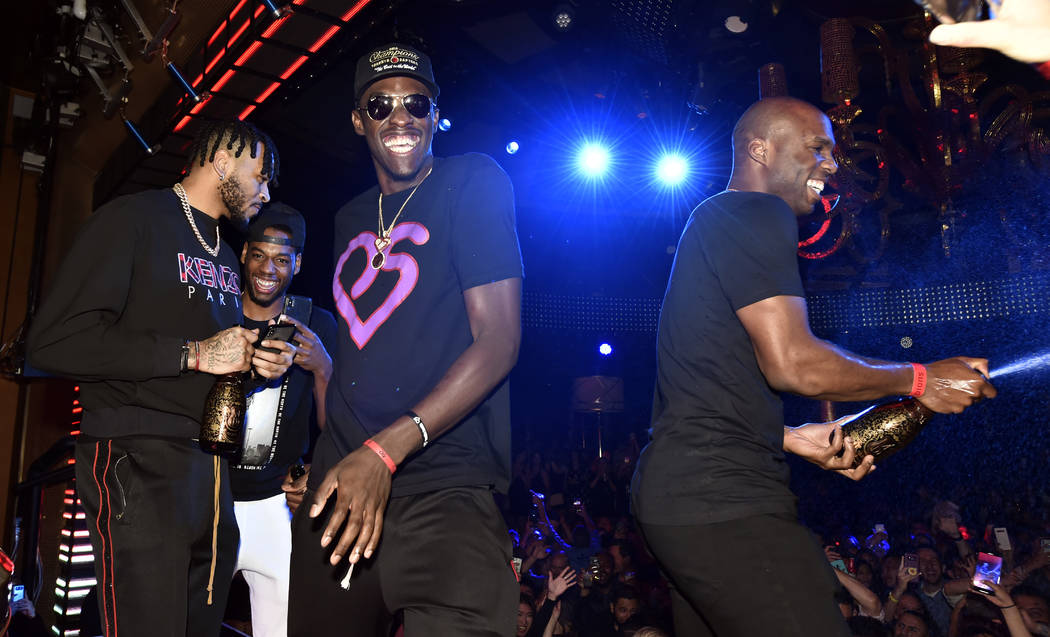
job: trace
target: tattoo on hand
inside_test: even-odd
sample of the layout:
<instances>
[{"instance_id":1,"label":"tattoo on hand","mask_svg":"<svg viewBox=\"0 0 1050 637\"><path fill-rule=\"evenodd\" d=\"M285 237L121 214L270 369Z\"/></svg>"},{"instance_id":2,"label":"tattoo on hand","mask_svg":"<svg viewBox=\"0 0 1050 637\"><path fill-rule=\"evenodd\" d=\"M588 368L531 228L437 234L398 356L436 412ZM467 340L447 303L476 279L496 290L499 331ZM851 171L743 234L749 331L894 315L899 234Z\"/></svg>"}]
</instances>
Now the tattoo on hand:
<instances>
[{"instance_id":1,"label":"tattoo on hand","mask_svg":"<svg viewBox=\"0 0 1050 637\"><path fill-rule=\"evenodd\" d=\"M237 341L240 340L230 331L226 331L217 335L216 341L206 342L204 355L205 354L209 369L216 369L219 365L236 363L240 357L241 352L239 350Z\"/></svg>"}]
</instances>

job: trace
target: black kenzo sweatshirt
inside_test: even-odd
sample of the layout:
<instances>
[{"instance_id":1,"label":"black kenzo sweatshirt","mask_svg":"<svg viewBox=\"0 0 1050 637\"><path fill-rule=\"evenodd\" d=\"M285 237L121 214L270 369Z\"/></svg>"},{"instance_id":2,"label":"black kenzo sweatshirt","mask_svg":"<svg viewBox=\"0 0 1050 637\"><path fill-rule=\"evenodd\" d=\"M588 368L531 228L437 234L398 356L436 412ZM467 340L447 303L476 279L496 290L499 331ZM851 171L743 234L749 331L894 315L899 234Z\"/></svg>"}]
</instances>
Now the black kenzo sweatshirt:
<instances>
[{"instance_id":1,"label":"black kenzo sweatshirt","mask_svg":"<svg viewBox=\"0 0 1050 637\"><path fill-rule=\"evenodd\" d=\"M45 301L32 322L28 346L28 364L46 372L80 381L80 400L84 408L81 430L89 436L108 437L141 434L196 438L205 398L215 379L206 373L180 373L181 347L185 340L204 340L219 331L241 323L240 268L234 251L223 241L217 258L207 254L194 234L175 193L168 188L121 197L101 207L86 222L60 268ZM194 221L207 244L215 246L217 221L193 208Z\"/></svg>"}]
</instances>

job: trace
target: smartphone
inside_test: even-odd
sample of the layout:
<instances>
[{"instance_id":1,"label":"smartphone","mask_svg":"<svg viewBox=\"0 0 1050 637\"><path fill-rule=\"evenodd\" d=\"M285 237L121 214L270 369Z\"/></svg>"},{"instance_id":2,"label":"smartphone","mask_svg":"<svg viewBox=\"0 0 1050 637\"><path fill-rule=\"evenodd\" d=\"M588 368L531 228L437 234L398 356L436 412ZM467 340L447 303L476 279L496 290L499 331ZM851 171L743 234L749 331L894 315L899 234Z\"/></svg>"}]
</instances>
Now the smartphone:
<instances>
[{"instance_id":1,"label":"smartphone","mask_svg":"<svg viewBox=\"0 0 1050 637\"><path fill-rule=\"evenodd\" d=\"M902 563L906 573L910 575L918 575L918 568L919 564L917 555L912 553L905 553L902 558Z\"/></svg>"},{"instance_id":2,"label":"smartphone","mask_svg":"<svg viewBox=\"0 0 1050 637\"><path fill-rule=\"evenodd\" d=\"M1043 553L1050 553L1050 538L1040 538L1040 546Z\"/></svg>"},{"instance_id":3,"label":"smartphone","mask_svg":"<svg viewBox=\"0 0 1050 637\"><path fill-rule=\"evenodd\" d=\"M1008 551L1012 550L1007 529L1004 527L994 527L994 533L998 547L1002 551Z\"/></svg>"},{"instance_id":4,"label":"smartphone","mask_svg":"<svg viewBox=\"0 0 1050 637\"><path fill-rule=\"evenodd\" d=\"M260 350L275 353L280 352L276 348L264 347L259 344L264 340L279 340L291 343L297 331L295 324L285 323L278 323L273 325L268 326L266 331L256 344L256 348Z\"/></svg>"},{"instance_id":5,"label":"smartphone","mask_svg":"<svg viewBox=\"0 0 1050 637\"><path fill-rule=\"evenodd\" d=\"M304 324L308 324L312 313L312 299L307 297L292 295L288 294L285 299L283 314L299 321Z\"/></svg>"},{"instance_id":6,"label":"smartphone","mask_svg":"<svg viewBox=\"0 0 1050 637\"><path fill-rule=\"evenodd\" d=\"M878 523L874 525L873 533L880 533L888 535L884 524Z\"/></svg>"},{"instance_id":7,"label":"smartphone","mask_svg":"<svg viewBox=\"0 0 1050 637\"><path fill-rule=\"evenodd\" d=\"M519 557L513 557L511 561L516 575L520 580L520 575L522 575L521 571L523 560Z\"/></svg>"},{"instance_id":8,"label":"smartphone","mask_svg":"<svg viewBox=\"0 0 1050 637\"><path fill-rule=\"evenodd\" d=\"M994 595L994 591L988 587L982 584L982 580L999 583L1002 563L1002 558L987 553L979 552L975 572L972 582L973 589L981 593L988 595Z\"/></svg>"},{"instance_id":9,"label":"smartphone","mask_svg":"<svg viewBox=\"0 0 1050 637\"><path fill-rule=\"evenodd\" d=\"M830 563L832 567L845 573L849 573L848 567L843 559L838 559L831 562Z\"/></svg>"},{"instance_id":10,"label":"smartphone","mask_svg":"<svg viewBox=\"0 0 1050 637\"><path fill-rule=\"evenodd\" d=\"M13 604L19 602L24 599L25 596L24 585L14 585L12 588L12 592L11 603Z\"/></svg>"}]
</instances>

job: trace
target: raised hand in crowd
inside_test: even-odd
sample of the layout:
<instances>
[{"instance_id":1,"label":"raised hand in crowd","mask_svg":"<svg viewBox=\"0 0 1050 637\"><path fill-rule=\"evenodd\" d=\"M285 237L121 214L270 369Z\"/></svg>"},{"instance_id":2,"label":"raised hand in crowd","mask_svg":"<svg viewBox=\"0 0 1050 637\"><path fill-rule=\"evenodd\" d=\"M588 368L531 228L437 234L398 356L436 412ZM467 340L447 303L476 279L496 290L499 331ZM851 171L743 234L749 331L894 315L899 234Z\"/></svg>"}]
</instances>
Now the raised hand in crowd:
<instances>
[{"instance_id":1,"label":"raised hand in crowd","mask_svg":"<svg viewBox=\"0 0 1050 637\"><path fill-rule=\"evenodd\" d=\"M559 575L555 576L552 571L548 576L546 598L552 602L556 601L570 588L576 584L576 572L570 567L565 567Z\"/></svg>"},{"instance_id":2,"label":"raised hand in crowd","mask_svg":"<svg viewBox=\"0 0 1050 637\"><path fill-rule=\"evenodd\" d=\"M936 27L930 34L930 41L938 45L965 48L986 48L993 49L1018 60L1029 63L1041 63L1050 60L1050 0L1004 0L997 2L990 0L989 3L994 11L995 18L983 21L954 23L941 13L936 16L946 23Z\"/></svg>"},{"instance_id":3,"label":"raised hand in crowd","mask_svg":"<svg viewBox=\"0 0 1050 637\"><path fill-rule=\"evenodd\" d=\"M1031 637L1031 633L1026 626L1020 610L1008 592L1000 585L984 579L982 584L995 592L991 595L987 595L988 600L1000 609L1009 632L1010 637Z\"/></svg>"},{"instance_id":4,"label":"raised hand in crowd","mask_svg":"<svg viewBox=\"0 0 1050 637\"><path fill-rule=\"evenodd\" d=\"M904 559L900 559L897 572L896 585L890 592L884 605L885 617L894 617L901 597L907 590L910 584L917 579L920 575L919 569L915 567L906 567Z\"/></svg>"}]
</instances>

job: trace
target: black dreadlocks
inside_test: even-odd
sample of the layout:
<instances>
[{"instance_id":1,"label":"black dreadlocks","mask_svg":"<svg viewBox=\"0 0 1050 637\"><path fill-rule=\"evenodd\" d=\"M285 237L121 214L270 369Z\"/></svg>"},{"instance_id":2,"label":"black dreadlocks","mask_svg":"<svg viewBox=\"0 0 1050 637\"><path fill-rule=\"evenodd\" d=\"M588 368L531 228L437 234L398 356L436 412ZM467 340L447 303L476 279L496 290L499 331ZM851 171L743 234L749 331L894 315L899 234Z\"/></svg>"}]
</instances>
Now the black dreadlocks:
<instances>
[{"instance_id":1,"label":"black dreadlocks","mask_svg":"<svg viewBox=\"0 0 1050 637\"><path fill-rule=\"evenodd\" d=\"M271 184L276 185L279 171L280 161L274 142L268 135L249 123L238 120L214 120L204 124L194 140L185 169L188 174L196 165L204 166L207 161L214 161L215 153L221 148L231 152L235 158L239 158L245 149L249 149L250 157L255 158L257 144L262 142L264 155L263 174L269 177Z\"/></svg>"}]
</instances>

